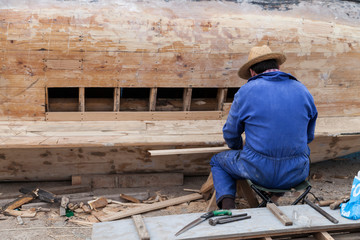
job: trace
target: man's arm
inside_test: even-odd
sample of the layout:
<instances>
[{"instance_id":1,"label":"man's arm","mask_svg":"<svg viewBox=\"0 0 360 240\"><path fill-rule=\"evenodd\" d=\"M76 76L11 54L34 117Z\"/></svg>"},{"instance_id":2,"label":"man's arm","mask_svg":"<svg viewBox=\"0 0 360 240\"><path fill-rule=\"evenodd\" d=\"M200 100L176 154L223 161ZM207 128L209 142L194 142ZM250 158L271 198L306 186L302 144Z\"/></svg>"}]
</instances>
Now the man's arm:
<instances>
[{"instance_id":1,"label":"man's arm","mask_svg":"<svg viewBox=\"0 0 360 240\"><path fill-rule=\"evenodd\" d=\"M314 103L312 103L312 113L310 117L310 120L308 124L307 133L307 142L308 144L313 141L314 137L314 136L316 121L318 114L317 110Z\"/></svg>"},{"instance_id":2,"label":"man's arm","mask_svg":"<svg viewBox=\"0 0 360 240\"><path fill-rule=\"evenodd\" d=\"M223 136L229 148L236 150L242 149L243 145L243 143L241 135L244 131L244 123L242 120L243 112L244 108L243 103L241 106L240 103L242 102L239 96L236 96L237 94L236 94L233 102L226 122L223 128Z\"/></svg>"}]
</instances>

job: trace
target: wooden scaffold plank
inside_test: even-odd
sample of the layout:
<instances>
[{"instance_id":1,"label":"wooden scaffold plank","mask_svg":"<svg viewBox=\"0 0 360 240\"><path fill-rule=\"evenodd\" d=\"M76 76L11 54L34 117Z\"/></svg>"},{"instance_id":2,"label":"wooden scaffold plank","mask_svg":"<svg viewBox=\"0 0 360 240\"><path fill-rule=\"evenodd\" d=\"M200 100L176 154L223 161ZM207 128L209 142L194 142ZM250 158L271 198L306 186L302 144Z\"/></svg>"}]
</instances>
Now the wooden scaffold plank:
<instances>
[{"instance_id":1,"label":"wooden scaffold plank","mask_svg":"<svg viewBox=\"0 0 360 240\"><path fill-rule=\"evenodd\" d=\"M149 111L154 111L156 110L156 106L157 92L157 88L151 88L150 91L149 106Z\"/></svg>"},{"instance_id":2,"label":"wooden scaffold plank","mask_svg":"<svg viewBox=\"0 0 360 240\"><path fill-rule=\"evenodd\" d=\"M183 94L183 111L190 111L191 102L192 92L192 88L185 88Z\"/></svg>"},{"instance_id":3,"label":"wooden scaffold plank","mask_svg":"<svg viewBox=\"0 0 360 240\"><path fill-rule=\"evenodd\" d=\"M225 88L220 88L218 89L217 98L217 110L222 111L223 109L224 102L226 98L227 93L227 89Z\"/></svg>"},{"instance_id":4,"label":"wooden scaffold plank","mask_svg":"<svg viewBox=\"0 0 360 240\"><path fill-rule=\"evenodd\" d=\"M81 112L85 112L85 89L84 87L80 87L79 90L79 111Z\"/></svg>"},{"instance_id":5,"label":"wooden scaffold plank","mask_svg":"<svg viewBox=\"0 0 360 240\"><path fill-rule=\"evenodd\" d=\"M120 110L121 93L121 89L120 87L116 87L115 89L114 87L114 107L113 111L115 112L119 112Z\"/></svg>"},{"instance_id":6,"label":"wooden scaffold plank","mask_svg":"<svg viewBox=\"0 0 360 240\"><path fill-rule=\"evenodd\" d=\"M346 232L354 230L357 231L360 225L360 220L350 220L345 218L341 218L339 224L333 224L326 219L307 205L292 205L279 207L288 217L295 211L302 214L302 216L312 220L310 226L306 226L301 222L295 221L292 226L284 226L280 221L276 221L276 217L266 208L233 209L232 211L233 215L247 213L251 218L241 222L241 224L235 222L224 224L218 227L203 223L198 225L194 228L190 229L179 236L182 239L205 239L261 239L268 240L279 237L289 237L309 235L315 235L318 239L325 240L329 240L333 239L328 232L339 231ZM175 233L188 223L205 213L200 212L198 213L150 217L144 219L148 231L151 239L173 239ZM137 234L131 219L123 219L123 220L105 223L94 224L92 240L104 239L105 235L114 237L119 236L130 239ZM333 211L326 207L323 209L336 217L340 217L339 211Z\"/></svg>"}]
</instances>

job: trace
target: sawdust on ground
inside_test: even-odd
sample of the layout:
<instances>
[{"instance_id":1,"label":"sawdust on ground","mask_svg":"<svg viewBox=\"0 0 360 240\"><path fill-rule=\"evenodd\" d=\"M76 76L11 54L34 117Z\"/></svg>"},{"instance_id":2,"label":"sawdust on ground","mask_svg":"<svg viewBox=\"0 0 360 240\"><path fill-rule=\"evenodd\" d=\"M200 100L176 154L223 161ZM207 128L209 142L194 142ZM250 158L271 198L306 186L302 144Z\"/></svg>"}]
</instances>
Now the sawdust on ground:
<instances>
[{"instance_id":1,"label":"sawdust on ground","mask_svg":"<svg viewBox=\"0 0 360 240\"><path fill-rule=\"evenodd\" d=\"M92 227L84 225L79 225L67 222L65 217L59 217L59 207L56 205L51 208L51 212L38 212L35 218L23 218L24 224L20 225L15 217L5 217L5 220L0 220L0 239L8 239L45 240L52 239L63 240L91 239ZM360 169L360 159L356 160L350 160L333 160L316 163L311 165L310 181L313 187L311 191L319 200L336 200L350 194L352 182L354 177ZM159 193L169 199L192 193L182 189L200 189L201 185L206 181L207 176L197 176L195 177L185 177L183 186L179 186L159 188L154 187L150 188L114 189L98 189L93 191L95 195L100 196L103 194L111 194L148 191L152 197ZM181 214L199 212L204 212L207 206L208 201L201 200L190 202L143 214L144 217L174 214ZM0 183L0 194L4 195L10 193L15 193L20 187L29 186L33 186L35 183ZM69 182L44 182L35 184L39 187L44 188L54 186L68 185ZM287 194L279 200L279 205L289 205L296 197L291 194ZM237 199L237 208L245 208L249 207L247 203L243 198ZM74 218L85 221L86 217L86 213L80 213Z\"/></svg>"}]
</instances>

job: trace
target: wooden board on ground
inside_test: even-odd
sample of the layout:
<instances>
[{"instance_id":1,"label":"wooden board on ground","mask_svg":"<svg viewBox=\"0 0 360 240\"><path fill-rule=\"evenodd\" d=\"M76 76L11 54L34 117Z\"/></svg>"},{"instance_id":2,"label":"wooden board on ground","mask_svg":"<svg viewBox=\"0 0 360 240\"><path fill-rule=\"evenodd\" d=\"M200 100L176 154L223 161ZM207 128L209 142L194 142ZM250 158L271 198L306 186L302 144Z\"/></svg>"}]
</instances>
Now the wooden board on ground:
<instances>
[{"instance_id":1,"label":"wooden board on ground","mask_svg":"<svg viewBox=\"0 0 360 240\"><path fill-rule=\"evenodd\" d=\"M17 208L22 206L22 205L31 201L37 197L33 194L35 193L30 193L18 198L11 202L7 204L3 207L6 210L13 210Z\"/></svg>"},{"instance_id":2,"label":"wooden board on ground","mask_svg":"<svg viewBox=\"0 0 360 240\"><path fill-rule=\"evenodd\" d=\"M202 198L202 194L195 193L193 194L187 195L159 202L140 207L135 208L105 216L98 216L95 212L94 214L99 220L103 222L106 221L110 221L128 217L131 216L163 208L195 200Z\"/></svg>"},{"instance_id":3,"label":"wooden board on ground","mask_svg":"<svg viewBox=\"0 0 360 240\"><path fill-rule=\"evenodd\" d=\"M341 217L339 211L330 210L328 207L322 208L327 212L339 220L339 224L333 224L309 206L305 205L296 205L294 206L283 206L279 207L286 215L292 217L297 215L298 219L292 219L294 223L292 226L284 226L267 208L255 208L249 209L233 210L233 214L247 213L251 218L244 221L224 224L217 226L211 226L206 222L202 223L197 226L178 236L176 239L233 239L256 238L283 236L294 234L301 234L323 232L329 232L338 230L355 229L360 228L360 220L351 220ZM173 215L143 218L151 239L175 239L175 233L188 223L202 215L204 213L191 213L193 214ZM92 240L108 239L139 239L137 235L135 227L131 219L124 219L124 220L102 223L96 223L93 227ZM300 217L303 219L307 219L310 221L299 221Z\"/></svg>"},{"instance_id":4,"label":"wooden board on ground","mask_svg":"<svg viewBox=\"0 0 360 240\"><path fill-rule=\"evenodd\" d=\"M20 216L26 218L30 218L35 217L37 212L35 211L27 210L23 211L11 210L5 210L4 213L6 215L16 216Z\"/></svg>"},{"instance_id":5,"label":"wooden board on ground","mask_svg":"<svg viewBox=\"0 0 360 240\"><path fill-rule=\"evenodd\" d=\"M128 201L135 203L140 203L140 200L128 195L124 194L120 194L120 198L121 198Z\"/></svg>"}]
</instances>

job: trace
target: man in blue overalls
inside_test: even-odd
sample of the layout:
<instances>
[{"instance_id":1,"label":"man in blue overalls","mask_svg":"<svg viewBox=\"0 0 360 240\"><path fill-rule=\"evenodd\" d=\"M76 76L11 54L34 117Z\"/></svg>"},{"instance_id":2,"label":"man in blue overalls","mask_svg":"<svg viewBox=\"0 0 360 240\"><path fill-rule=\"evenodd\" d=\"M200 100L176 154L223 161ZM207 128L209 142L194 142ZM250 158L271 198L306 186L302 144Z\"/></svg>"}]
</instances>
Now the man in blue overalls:
<instances>
[{"instance_id":1,"label":"man in blue overalls","mask_svg":"<svg viewBox=\"0 0 360 240\"><path fill-rule=\"evenodd\" d=\"M267 188L288 189L295 186L306 179L309 173L310 150L308 145L314 138L315 123L317 116L317 110L312 96L304 85L291 75L280 71L279 66L285 62L286 58L283 54L272 52L270 48L266 45L252 48L249 54L248 61L239 69L238 76L249 80L235 95L227 120L223 128L224 139L231 150L219 153L213 156L211 160L211 168L216 194L216 198L219 208L226 209L235 209L236 179L249 179L255 183ZM245 131L246 142L244 146L241 134Z\"/></svg>"}]
</instances>

